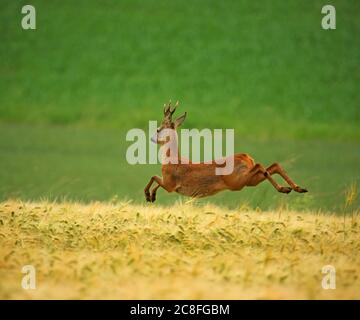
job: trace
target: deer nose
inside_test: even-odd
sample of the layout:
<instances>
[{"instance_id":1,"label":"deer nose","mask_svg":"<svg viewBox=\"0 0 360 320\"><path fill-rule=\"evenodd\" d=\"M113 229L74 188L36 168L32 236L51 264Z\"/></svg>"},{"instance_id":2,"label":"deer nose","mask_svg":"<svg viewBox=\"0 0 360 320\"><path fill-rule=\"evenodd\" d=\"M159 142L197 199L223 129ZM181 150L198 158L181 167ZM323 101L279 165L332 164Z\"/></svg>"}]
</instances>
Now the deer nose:
<instances>
[{"instance_id":1,"label":"deer nose","mask_svg":"<svg viewBox=\"0 0 360 320\"><path fill-rule=\"evenodd\" d=\"M152 142L157 143L157 134L156 134L152 136L151 139Z\"/></svg>"}]
</instances>

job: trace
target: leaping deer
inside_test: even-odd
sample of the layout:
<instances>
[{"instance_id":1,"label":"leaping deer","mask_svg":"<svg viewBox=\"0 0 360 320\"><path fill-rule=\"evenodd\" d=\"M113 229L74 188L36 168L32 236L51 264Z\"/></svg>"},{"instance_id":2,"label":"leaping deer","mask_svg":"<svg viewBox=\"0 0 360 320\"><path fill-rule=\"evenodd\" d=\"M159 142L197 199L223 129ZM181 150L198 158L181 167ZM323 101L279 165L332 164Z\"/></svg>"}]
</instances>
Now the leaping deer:
<instances>
[{"instance_id":1,"label":"leaping deer","mask_svg":"<svg viewBox=\"0 0 360 320\"><path fill-rule=\"evenodd\" d=\"M168 192L174 192L187 196L199 198L213 195L224 190L239 191L246 186L255 186L267 179L278 192L289 194L293 190L300 193L304 193L308 190L297 186L278 163L275 163L266 168L261 164L256 162L247 154L234 154L233 159L234 167L232 173L227 175L215 175L215 169L220 166L214 160L210 163L192 163L187 159L181 158L179 153L176 139L173 139L175 145L176 151L175 155L169 155L168 149L166 156L171 156L173 161L162 164L162 178L158 176L152 176L149 182L144 189L146 201L153 202L156 200L156 192L160 186ZM151 139L155 143L162 145L168 142L169 137L164 139L161 132L168 130L176 133L176 129L181 126L186 117L186 112L181 116L174 120L172 118L178 104L177 102L173 109L170 102L164 105L164 117L161 124L156 133ZM272 174L279 174L287 183L290 187L281 186L272 178ZM157 184L150 192L150 188L155 181Z\"/></svg>"}]
</instances>

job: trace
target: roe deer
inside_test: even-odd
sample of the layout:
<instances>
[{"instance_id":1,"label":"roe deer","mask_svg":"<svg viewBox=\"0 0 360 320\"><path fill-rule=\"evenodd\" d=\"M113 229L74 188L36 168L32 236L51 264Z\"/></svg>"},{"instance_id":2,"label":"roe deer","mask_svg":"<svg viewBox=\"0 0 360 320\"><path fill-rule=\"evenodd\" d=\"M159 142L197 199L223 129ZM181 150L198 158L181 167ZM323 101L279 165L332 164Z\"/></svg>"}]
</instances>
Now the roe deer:
<instances>
[{"instance_id":1,"label":"roe deer","mask_svg":"<svg viewBox=\"0 0 360 320\"><path fill-rule=\"evenodd\" d=\"M262 165L256 162L247 154L234 154L233 159L234 167L232 173L225 175L215 175L215 169L220 166L214 161L207 163L192 163L187 159L180 157L176 139L172 139L175 144L176 151L174 155L169 154L170 149L166 151L168 159L172 157L167 163L162 162L162 178L158 176L152 176L149 182L144 189L146 200L153 203L156 199L156 193L159 187L163 188L168 192L176 192L180 194L192 197L201 197L210 196L224 190L238 191L247 186L255 186L267 179L279 193L288 193L292 190L301 193L308 191L294 183L279 164L275 163L266 168ZM157 129L157 133L150 139L155 143L163 145L169 141L169 136L162 135L163 131L174 132L184 121L186 117L186 112L177 119L172 120L172 116L177 108L178 102L172 109L171 102L167 106L164 104L164 117L160 127ZM278 173L287 183L289 187L280 186L271 176ZM150 191L151 186L154 182L158 184Z\"/></svg>"}]
</instances>

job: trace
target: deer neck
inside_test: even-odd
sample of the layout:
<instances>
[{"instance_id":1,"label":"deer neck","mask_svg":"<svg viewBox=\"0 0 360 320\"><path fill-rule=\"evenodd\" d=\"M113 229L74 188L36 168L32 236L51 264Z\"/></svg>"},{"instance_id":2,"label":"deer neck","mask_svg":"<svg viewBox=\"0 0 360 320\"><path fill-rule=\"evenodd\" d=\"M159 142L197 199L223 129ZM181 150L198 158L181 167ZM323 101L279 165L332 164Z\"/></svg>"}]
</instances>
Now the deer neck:
<instances>
[{"instance_id":1,"label":"deer neck","mask_svg":"<svg viewBox=\"0 0 360 320\"><path fill-rule=\"evenodd\" d=\"M161 147L162 163L163 165L170 164L178 164L180 161L180 155L178 145L178 141L176 132L174 132L174 133L170 138L168 142L162 146Z\"/></svg>"}]
</instances>

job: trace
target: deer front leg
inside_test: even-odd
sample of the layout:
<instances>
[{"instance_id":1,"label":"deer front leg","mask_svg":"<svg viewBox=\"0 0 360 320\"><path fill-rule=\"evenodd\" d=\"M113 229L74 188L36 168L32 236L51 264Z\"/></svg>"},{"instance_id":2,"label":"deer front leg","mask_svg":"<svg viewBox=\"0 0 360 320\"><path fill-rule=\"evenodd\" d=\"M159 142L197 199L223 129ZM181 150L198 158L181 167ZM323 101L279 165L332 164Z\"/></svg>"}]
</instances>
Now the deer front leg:
<instances>
[{"instance_id":1,"label":"deer front leg","mask_svg":"<svg viewBox=\"0 0 360 320\"><path fill-rule=\"evenodd\" d=\"M151 200L150 194L149 190L154 181L154 177L151 177L150 181L149 182L144 189L145 197L147 202L150 202Z\"/></svg>"},{"instance_id":2,"label":"deer front leg","mask_svg":"<svg viewBox=\"0 0 360 320\"><path fill-rule=\"evenodd\" d=\"M151 202L155 202L156 198L156 194L157 190L160 186L159 184L151 190L151 195L150 193L151 201Z\"/></svg>"},{"instance_id":3,"label":"deer front leg","mask_svg":"<svg viewBox=\"0 0 360 320\"><path fill-rule=\"evenodd\" d=\"M173 191L173 188L168 185L170 184L164 183L163 179L158 176L152 176L148 184L146 186L144 190L146 201L150 202L154 202L156 198L156 192L159 186L160 186L169 192ZM153 189L152 191L155 192L154 196L151 195L149 190L154 181L158 183L158 186ZM153 197L153 201L152 199Z\"/></svg>"}]
</instances>

